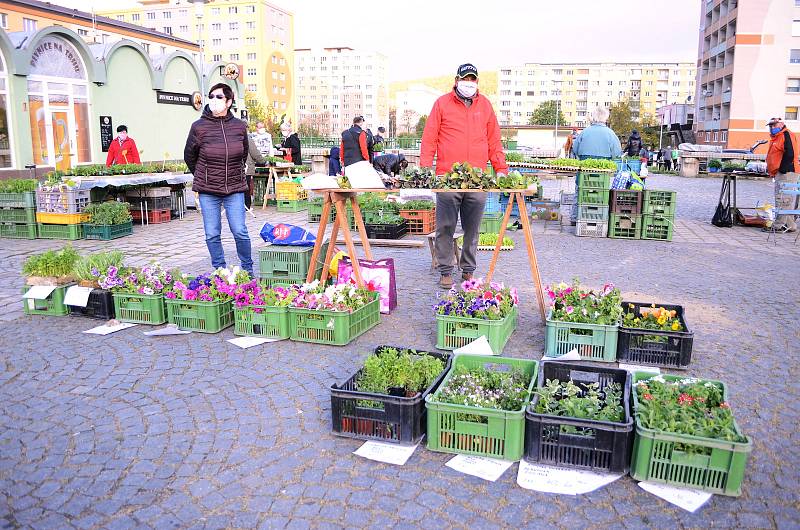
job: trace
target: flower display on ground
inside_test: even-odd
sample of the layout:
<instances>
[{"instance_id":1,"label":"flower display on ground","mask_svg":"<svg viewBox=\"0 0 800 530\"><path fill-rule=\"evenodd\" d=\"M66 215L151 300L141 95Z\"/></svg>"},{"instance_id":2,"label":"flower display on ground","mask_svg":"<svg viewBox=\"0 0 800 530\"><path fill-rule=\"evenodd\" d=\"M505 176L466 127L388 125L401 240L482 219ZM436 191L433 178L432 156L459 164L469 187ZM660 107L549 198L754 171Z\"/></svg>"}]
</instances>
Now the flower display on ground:
<instances>
[{"instance_id":1,"label":"flower display on ground","mask_svg":"<svg viewBox=\"0 0 800 530\"><path fill-rule=\"evenodd\" d=\"M182 275L175 279L171 289L165 291L165 298L172 300L197 301L207 302L232 300L235 296L238 286L250 281L248 273L237 266L231 269L220 268L211 273L202 274L193 278Z\"/></svg>"},{"instance_id":2,"label":"flower display on ground","mask_svg":"<svg viewBox=\"0 0 800 530\"><path fill-rule=\"evenodd\" d=\"M657 307L653 303L650 308L642 308L637 316L635 312L635 308L634 304L629 304L626 310L623 318L622 325L629 328L635 328L679 332L684 331L684 327L681 322L676 310L668 310L663 307Z\"/></svg>"},{"instance_id":3,"label":"flower display on ground","mask_svg":"<svg viewBox=\"0 0 800 530\"><path fill-rule=\"evenodd\" d=\"M435 314L489 320L501 320L510 314L519 301L516 289L505 287L502 283L492 282L486 286L482 279L473 279L462 282L460 291L454 287L446 294L433 307Z\"/></svg>"},{"instance_id":4,"label":"flower display on ground","mask_svg":"<svg viewBox=\"0 0 800 530\"><path fill-rule=\"evenodd\" d=\"M622 386L618 383L610 383L601 387L599 383L577 384L571 380L563 381L547 379L545 385L535 391L539 398L535 407L536 413L575 418L601 421L620 422L624 420L623 395Z\"/></svg>"},{"instance_id":5,"label":"flower display on ground","mask_svg":"<svg viewBox=\"0 0 800 530\"><path fill-rule=\"evenodd\" d=\"M347 312L351 313L375 300L375 292L367 288L360 288L348 283L326 286L315 279L313 282L304 284L297 288L297 293L291 302L290 307L298 308Z\"/></svg>"},{"instance_id":6,"label":"flower display on ground","mask_svg":"<svg viewBox=\"0 0 800 530\"><path fill-rule=\"evenodd\" d=\"M277 286L269 288L263 288L259 285L257 280L251 280L244 283L238 284L234 292L234 304L237 309L249 309L257 313L262 313L265 307L288 307L298 294L299 290L298 286L285 287Z\"/></svg>"},{"instance_id":7,"label":"flower display on ground","mask_svg":"<svg viewBox=\"0 0 800 530\"><path fill-rule=\"evenodd\" d=\"M154 262L139 269L132 268L126 269L121 269L115 266L111 266L103 273L97 271L98 282L101 288L110 289L115 292L147 295L160 294L171 289L175 280L174 274L165 270L159 262Z\"/></svg>"},{"instance_id":8,"label":"flower display on ground","mask_svg":"<svg viewBox=\"0 0 800 530\"><path fill-rule=\"evenodd\" d=\"M546 288L546 294L552 307L551 319L558 321L604 325L615 325L619 320L622 312L620 291L611 283L606 283L600 291L591 290L580 285L580 281L576 278L570 286L563 282Z\"/></svg>"},{"instance_id":9,"label":"flower display on ground","mask_svg":"<svg viewBox=\"0 0 800 530\"><path fill-rule=\"evenodd\" d=\"M531 379L519 370L507 372L490 371L483 368L469 368L457 366L447 382L431 400L439 402L512 411L520 409L528 399L528 386Z\"/></svg>"}]
</instances>

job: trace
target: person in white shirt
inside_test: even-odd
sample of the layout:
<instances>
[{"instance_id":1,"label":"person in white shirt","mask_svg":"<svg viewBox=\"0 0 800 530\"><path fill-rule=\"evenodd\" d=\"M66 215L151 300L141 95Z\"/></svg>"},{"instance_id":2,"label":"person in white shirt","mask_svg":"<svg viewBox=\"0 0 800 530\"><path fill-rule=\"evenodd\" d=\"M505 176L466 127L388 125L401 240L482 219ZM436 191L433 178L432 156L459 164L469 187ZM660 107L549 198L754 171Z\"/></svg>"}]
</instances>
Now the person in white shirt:
<instances>
[{"instance_id":1,"label":"person in white shirt","mask_svg":"<svg viewBox=\"0 0 800 530\"><path fill-rule=\"evenodd\" d=\"M252 136L255 144L262 156L273 156L273 146L272 139L263 122L258 122L256 131Z\"/></svg>"}]
</instances>

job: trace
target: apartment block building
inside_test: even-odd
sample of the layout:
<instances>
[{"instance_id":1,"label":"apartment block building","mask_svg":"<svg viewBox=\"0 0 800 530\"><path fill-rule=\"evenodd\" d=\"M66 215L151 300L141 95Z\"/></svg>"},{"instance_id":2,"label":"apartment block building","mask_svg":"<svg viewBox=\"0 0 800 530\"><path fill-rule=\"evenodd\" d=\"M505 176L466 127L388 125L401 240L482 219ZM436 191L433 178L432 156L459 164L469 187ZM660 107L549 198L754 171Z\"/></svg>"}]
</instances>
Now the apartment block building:
<instances>
[{"instance_id":1,"label":"apartment block building","mask_svg":"<svg viewBox=\"0 0 800 530\"><path fill-rule=\"evenodd\" d=\"M730 148L747 148L759 140L769 138L765 123L773 116L784 117L789 128L797 129L800 103L800 0L702 0L701 5L698 59L698 82L695 133L698 143L726 146Z\"/></svg>"},{"instance_id":2,"label":"apartment block building","mask_svg":"<svg viewBox=\"0 0 800 530\"><path fill-rule=\"evenodd\" d=\"M696 67L693 63L685 62L670 63L559 63L555 64L529 63L519 66L501 67L498 77L498 104L496 110L501 125L526 125L533 115L534 110L542 103L551 100L558 101L560 109L568 123L580 127L588 125L592 109L598 106L610 107L620 101L629 100L635 117L649 115L655 117L657 107L672 103L685 103L687 99L695 94Z\"/></svg>"},{"instance_id":3,"label":"apartment block building","mask_svg":"<svg viewBox=\"0 0 800 530\"><path fill-rule=\"evenodd\" d=\"M263 0L212 0L196 4L188 0L141 0L135 8L102 11L103 15L121 21L140 25L196 42L202 47L205 64L233 63L239 66L240 80L247 92L254 94L263 105L272 107L277 117L285 114L290 118L295 116L293 85L294 34L292 13Z\"/></svg>"},{"instance_id":4,"label":"apartment block building","mask_svg":"<svg viewBox=\"0 0 800 530\"><path fill-rule=\"evenodd\" d=\"M387 57L374 51L358 50L347 47L332 47L318 49L304 48L295 50L295 70L298 117L299 123L314 126L323 136L336 135L352 125L354 116L363 115L369 127L374 130L379 126L387 126L389 119L388 85L387 78Z\"/></svg>"}]
</instances>

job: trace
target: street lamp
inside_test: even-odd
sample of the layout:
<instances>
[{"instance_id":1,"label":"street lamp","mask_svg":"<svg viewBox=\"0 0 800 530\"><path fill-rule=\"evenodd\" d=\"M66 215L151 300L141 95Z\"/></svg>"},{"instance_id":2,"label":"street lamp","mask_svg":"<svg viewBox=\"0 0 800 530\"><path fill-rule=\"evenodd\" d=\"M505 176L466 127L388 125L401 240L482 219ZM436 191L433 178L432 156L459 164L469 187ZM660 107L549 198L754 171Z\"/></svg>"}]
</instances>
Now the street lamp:
<instances>
[{"instance_id":1,"label":"street lamp","mask_svg":"<svg viewBox=\"0 0 800 530\"><path fill-rule=\"evenodd\" d=\"M204 52L204 43L202 27L201 23L204 15L204 6L212 0L189 0L194 6L198 39L200 47L200 56L199 63L201 84L200 89L201 96L205 101L205 83Z\"/></svg>"}]
</instances>

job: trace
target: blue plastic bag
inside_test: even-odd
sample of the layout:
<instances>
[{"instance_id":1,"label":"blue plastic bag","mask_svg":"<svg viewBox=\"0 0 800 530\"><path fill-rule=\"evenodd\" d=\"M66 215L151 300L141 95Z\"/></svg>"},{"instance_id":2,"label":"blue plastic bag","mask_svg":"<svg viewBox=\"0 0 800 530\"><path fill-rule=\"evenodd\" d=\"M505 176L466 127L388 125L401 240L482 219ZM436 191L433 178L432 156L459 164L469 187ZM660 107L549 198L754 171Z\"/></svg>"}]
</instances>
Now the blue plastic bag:
<instances>
[{"instance_id":1,"label":"blue plastic bag","mask_svg":"<svg viewBox=\"0 0 800 530\"><path fill-rule=\"evenodd\" d=\"M275 226L265 222L260 231L260 235L265 242L277 245L302 246L314 246L316 239L314 235L302 228L291 224L279 224Z\"/></svg>"},{"instance_id":2,"label":"blue plastic bag","mask_svg":"<svg viewBox=\"0 0 800 530\"><path fill-rule=\"evenodd\" d=\"M623 190L627 189L631 178L631 174L630 171L620 170L615 175L611 185L611 189L618 190Z\"/></svg>"}]
</instances>

